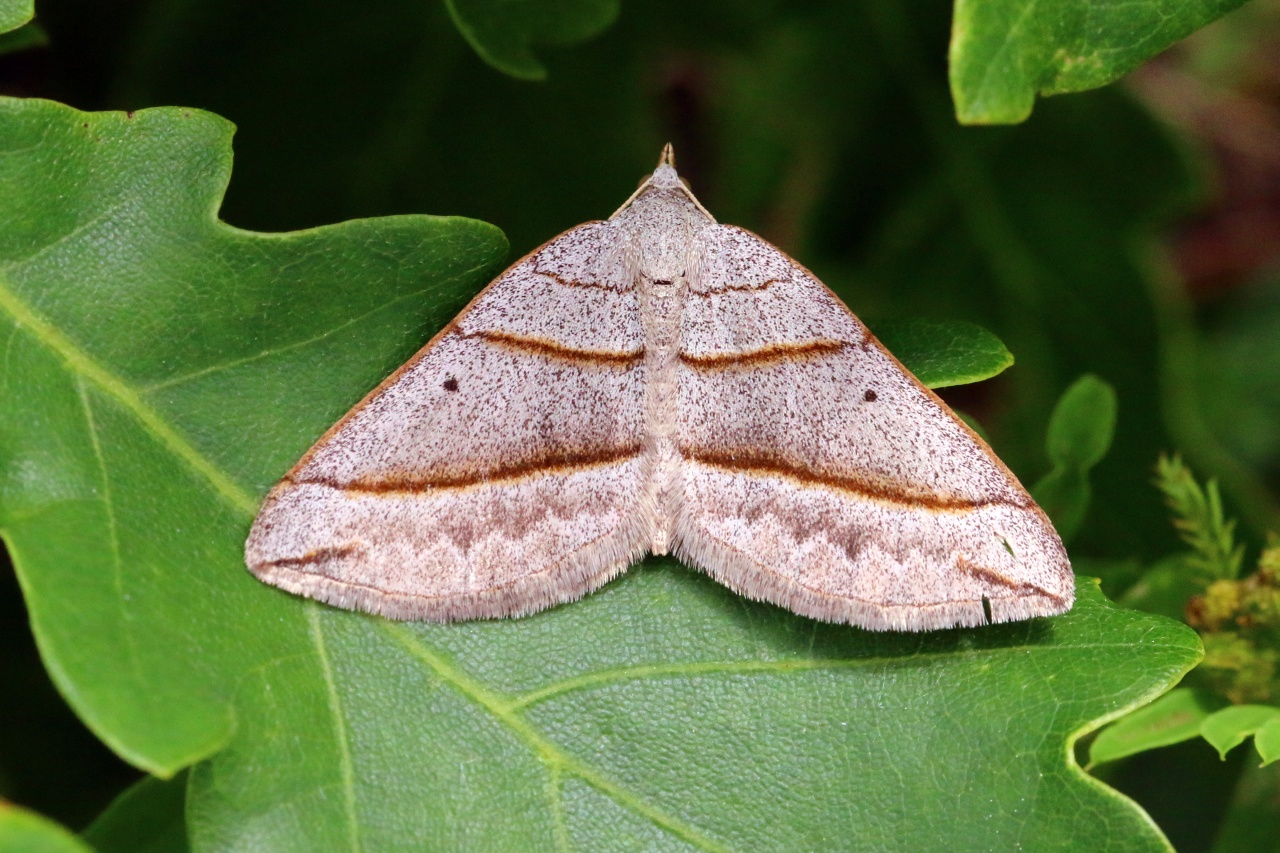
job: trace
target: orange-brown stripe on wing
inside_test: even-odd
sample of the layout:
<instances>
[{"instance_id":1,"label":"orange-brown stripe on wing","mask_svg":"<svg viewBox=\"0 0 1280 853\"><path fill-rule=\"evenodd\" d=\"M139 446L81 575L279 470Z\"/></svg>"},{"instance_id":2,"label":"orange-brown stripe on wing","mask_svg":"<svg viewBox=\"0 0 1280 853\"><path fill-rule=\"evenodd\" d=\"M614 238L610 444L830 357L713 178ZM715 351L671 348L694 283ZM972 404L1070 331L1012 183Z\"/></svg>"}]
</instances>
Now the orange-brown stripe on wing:
<instances>
[{"instance_id":1,"label":"orange-brown stripe on wing","mask_svg":"<svg viewBox=\"0 0 1280 853\"><path fill-rule=\"evenodd\" d=\"M1024 506L1009 500L990 498L977 500L912 488L904 483L895 483L883 478L842 476L816 471L777 456L760 453L740 452L729 453L683 447L680 454L688 461L734 473L782 478L804 486L816 486L853 494L880 503L940 512L963 512L994 505Z\"/></svg>"},{"instance_id":2,"label":"orange-brown stripe on wing","mask_svg":"<svg viewBox=\"0 0 1280 853\"><path fill-rule=\"evenodd\" d=\"M830 355L839 352L852 345L838 340L821 339L802 342L772 344L755 349L737 352L727 351L693 354L682 351L679 356L681 363L698 370L711 370L735 367L753 367L790 360L800 360Z\"/></svg>"},{"instance_id":3,"label":"orange-brown stripe on wing","mask_svg":"<svg viewBox=\"0 0 1280 853\"><path fill-rule=\"evenodd\" d=\"M628 352L586 349L566 346L549 339L495 330L472 332L459 332L460 337L481 340L489 344L523 353L579 363L629 368L644 360L644 347Z\"/></svg>"},{"instance_id":4,"label":"orange-brown stripe on wing","mask_svg":"<svg viewBox=\"0 0 1280 853\"><path fill-rule=\"evenodd\" d=\"M315 484L349 493L376 495L399 496L442 490L457 490L486 485L506 484L554 474L564 475L632 460L642 453L643 445L638 443L630 446L598 451L584 451L553 454L483 471L431 476L397 476L342 482L327 477L288 478L284 481L295 485Z\"/></svg>"}]
</instances>

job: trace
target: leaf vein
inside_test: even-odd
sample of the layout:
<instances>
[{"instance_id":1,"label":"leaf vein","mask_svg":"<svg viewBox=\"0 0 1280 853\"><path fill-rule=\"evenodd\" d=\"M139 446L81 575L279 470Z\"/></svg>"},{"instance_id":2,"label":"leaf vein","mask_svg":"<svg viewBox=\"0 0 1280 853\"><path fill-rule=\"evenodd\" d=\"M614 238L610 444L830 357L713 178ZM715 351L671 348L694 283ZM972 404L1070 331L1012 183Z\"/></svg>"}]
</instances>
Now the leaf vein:
<instances>
[{"instance_id":1,"label":"leaf vein","mask_svg":"<svg viewBox=\"0 0 1280 853\"><path fill-rule=\"evenodd\" d=\"M669 814L565 752L533 726L506 700L451 664L400 623L385 621L381 625L392 638L410 654L428 665L445 681L489 713L527 743L547 766L571 773L624 807L649 820L670 834L701 850L727 852L730 848L699 832L696 828Z\"/></svg>"},{"instance_id":2,"label":"leaf vein","mask_svg":"<svg viewBox=\"0 0 1280 853\"><path fill-rule=\"evenodd\" d=\"M348 827L348 839L351 850L359 853L362 849L357 819L354 774L348 731L334 674L326 649L320 623L320 605L308 601L308 619L310 631L325 680L330 711L334 722L335 738L338 744L342 794Z\"/></svg>"},{"instance_id":3,"label":"leaf vein","mask_svg":"<svg viewBox=\"0 0 1280 853\"><path fill-rule=\"evenodd\" d=\"M128 409L151 434L211 485L217 494L234 508L251 516L257 511L258 501L186 440L140 397L131 385L103 367L48 321L30 309L0 279L0 309L9 315L17 325L25 326L30 334L61 358L73 373L91 382Z\"/></svg>"},{"instance_id":4,"label":"leaf vein","mask_svg":"<svg viewBox=\"0 0 1280 853\"><path fill-rule=\"evenodd\" d=\"M729 674L741 675L851 669L897 663L972 657L995 652L1041 652L1059 653L1091 648L1145 648L1186 649L1184 645L1135 643L1111 643L1079 644L1066 647L1050 647L1029 645L991 649L948 650L915 654L908 657L871 657L841 660L823 659L802 659L771 661L710 661L674 664L646 664L599 671L564 679L516 696L507 705L514 712L564 694L628 681L702 675Z\"/></svg>"}]
</instances>

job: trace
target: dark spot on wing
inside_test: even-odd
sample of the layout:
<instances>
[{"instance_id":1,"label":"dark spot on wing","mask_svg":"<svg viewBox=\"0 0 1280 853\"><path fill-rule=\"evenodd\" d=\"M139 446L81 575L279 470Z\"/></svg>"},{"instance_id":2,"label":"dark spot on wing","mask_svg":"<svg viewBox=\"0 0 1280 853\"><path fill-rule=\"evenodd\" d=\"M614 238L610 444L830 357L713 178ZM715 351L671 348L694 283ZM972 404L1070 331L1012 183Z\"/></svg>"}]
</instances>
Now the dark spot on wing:
<instances>
[{"instance_id":1,"label":"dark spot on wing","mask_svg":"<svg viewBox=\"0 0 1280 853\"><path fill-rule=\"evenodd\" d=\"M443 383L443 388L447 391L452 392L456 392L459 386L457 380L453 377L447 377Z\"/></svg>"},{"instance_id":2,"label":"dark spot on wing","mask_svg":"<svg viewBox=\"0 0 1280 853\"><path fill-rule=\"evenodd\" d=\"M872 402L876 400L878 395L873 389L867 389L864 395L864 400L868 402Z\"/></svg>"}]
</instances>

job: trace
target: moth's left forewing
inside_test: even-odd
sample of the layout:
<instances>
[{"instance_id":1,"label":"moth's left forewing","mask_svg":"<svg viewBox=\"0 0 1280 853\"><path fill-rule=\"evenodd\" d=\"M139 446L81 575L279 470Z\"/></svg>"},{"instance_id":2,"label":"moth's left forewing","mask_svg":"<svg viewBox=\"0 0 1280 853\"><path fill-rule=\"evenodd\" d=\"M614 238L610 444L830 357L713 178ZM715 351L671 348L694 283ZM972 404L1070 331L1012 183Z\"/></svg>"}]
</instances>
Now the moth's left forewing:
<instances>
[{"instance_id":1,"label":"moth's left forewing","mask_svg":"<svg viewBox=\"0 0 1280 853\"><path fill-rule=\"evenodd\" d=\"M625 240L610 223L587 223L551 241L508 269L415 356L323 436L267 498L246 542L246 563L259 579L337 605L399 618L448 620L526 614L582 595L622 571L645 547L643 431L643 342L634 283L624 266Z\"/></svg>"},{"instance_id":2,"label":"moth's left forewing","mask_svg":"<svg viewBox=\"0 0 1280 853\"><path fill-rule=\"evenodd\" d=\"M683 500L676 528L676 552L736 591L822 620L846 622L873 629L918 630L978 624L998 622L1063 612L1073 604L1074 582L1064 547L1046 516L988 446L895 360L838 299L808 271L753 234L730 226L711 226L694 241L681 341L677 435L683 464Z\"/></svg>"}]
</instances>

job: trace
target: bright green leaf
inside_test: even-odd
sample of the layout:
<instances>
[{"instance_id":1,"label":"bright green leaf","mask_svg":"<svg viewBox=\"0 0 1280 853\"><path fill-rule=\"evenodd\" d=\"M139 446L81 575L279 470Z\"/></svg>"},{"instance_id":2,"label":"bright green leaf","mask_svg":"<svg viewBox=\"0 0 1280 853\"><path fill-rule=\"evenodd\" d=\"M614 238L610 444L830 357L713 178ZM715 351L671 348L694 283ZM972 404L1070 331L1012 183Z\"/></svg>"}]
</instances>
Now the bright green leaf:
<instances>
[{"instance_id":1,"label":"bright green leaf","mask_svg":"<svg viewBox=\"0 0 1280 853\"><path fill-rule=\"evenodd\" d=\"M591 38L610 26L618 16L620 0L445 0L446 6L460 32L483 59L498 70L520 79L541 80L546 77L546 70L532 52L532 44L566 45Z\"/></svg>"},{"instance_id":2,"label":"bright green leaf","mask_svg":"<svg viewBox=\"0 0 1280 853\"><path fill-rule=\"evenodd\" d=\"M0 799L0 853L90 853L89 848L68 831L57 824L28 810Z\"/></svg>"},{"instance_id":3,"label":"bright green leaf","mask_svg":"<svg viewBox=\"0 0 1280 853\"><path fill-rule=\"evenodd\" d=\"M1190 33L1241 5L1244 0L1162 0L1140 3L1074 2L1067 0L1039 4L1036 0L956 0L950 50L950 82L957 118L968 124L1013 123L1027 119L1037 94L1048 95L1097 88L1111 82Z\"/></svg>"},{"instance_id":4,"label":"bright green leaf","mask_svg":"<svg viewBox=\"0 0 1280 853\"><path fill-rule=\"evenodd\" d=\"M1090 746L1090 765L1097 765L1151 749L1184 741L1199 736L1201 722L1222 703L1215 702L1212 696L1190 688L1178 688L1122 717L1100 733Z\"/></svg>"},{"instance_id":5,"label":"bright green leaf","mask_svg":"<svg viewBox=\"0 0 1280 853\"><path fill-rule=\"evenodd\" d=\"M83 837L97 853L185 853L189 849L185 819L185 796L188 774L182 773L169 780L147 777L134 784L114 800L111 804L83 833Z\"/></svg>"},{"instance_id":6,"label":"bright green leaf","mask_svg":"<svg viewBox=\"0 0 1280 853\"><path fill-rule=\"evenodd\" d=\"M1234 705L1222 709L1208 716L1201 724L1201 735L1218 750L1224 760L1230 750L1258 731L1266 724L1280 717L1280 708L1260 705Z\"/></svg>"},{"instance_id":7,"label":"bright green leaf","mask_svg":"<svg viewBox=\"0 0 1280 853\"><path fill-rule=\"evenodd\" d=\"M486 280L506 247L496 228L469 220L415 216L362 221L289 234L254 234L216 221L217 202L230 174L230 124L195 109L86 114L50 102L3 99L0 106L0 337L5 355L0 414L0 525L25 591L37 642L55 682L88 725L123 757L164 776L220 748L233 728L230 697L243 671L307 647L304 621L288 602L263 598L260 585L242 570L242 539L260 493L297 458L300 431L318 437L337 410L358 400L389 364L406 357ZM297 364L325 365L322 373L307 377L292 372Z\"/></svg>"},{"instance_id":8,"label":"bright green leaf","mask_svg":"<svg viewBox=\"0 0 1280 853\"><path fill-rule=\"evenodd\" d=\"M0 33L4 33L21 27L34 17L34 0L0 0Z\"/></svg>"},{"instance_id":9,"label":"bright green leaf","mask_svg":"<svg viewBox=\"0 0 1280 853\"><path fill-rule=\"evenodd\" d=\"M1114 436L1117 412L1116 393L1109 384L1095 376L1085 375L1072 384L1062 395L1053 411L1047 431L1046 450L1053 467L1033 488L1032 494L1049 515L1063 539L1069 541L1083 522L1091 497L1088 472L1105 456Z\"/></svg>"},{"instance_id":10,"label":"bright green leaf","mask_svg":"<svg viewBox=\"0 0 1280 853\"><path fill-rule=\"evenodd\" d=\"M243 568L242 543L259 496L330 423L449 318L486 276L503 244L493 230L475 222L414 217L358 222L287 235L255 235L218 224L213 215L228 172L227 124L203 112L171 110L89 115L43 102L0 101L0 336L6 355L0 427L0 525L12 550L44 658L68 699L103 738L140 765L168 772L195 758L187 804L193 847L223 849L447 848L518 849L694 846L706 849L805 849L855 841L860 847L928 848L943 825L956 848L1029 838L1087 849L1163 849L1163 840L1133 803L1089 779L1072 763L1069 745L1104 719L1149 700L1177 681L1200 656L1199 640L1185 625L1110 606L1091 582L1081 583L1076 608L1059 619L925 634L876 634L813 622L742 598L672 561L651 561L582 601L524 619L443 626L398 623L316 605L255 582Z\"/></svg>"},{"instance_id":11,"label":"bright green leaf","mask_svg":"<svg viewBox=\"0 0 1280 853\"><path fill-rule=\"evenodd\" d=\"M1262 767L1280 759L1280 717L1275 717L1264 723L1255 734L1255 745L1262 759Z\"/></svg>"},{"instance_id":12,"label":"bright green leaf","mask_svg":"<svg viewBox=\"0 0 1280 853\"><path fill-rule=\"evenodd\" d=\"M994 334L975 324L961 321L939 322L918 318L878 322L873 331L879 340L928 388L938 388L976 382L998 375L1014 363L1014 357Z\"/></svg>"}]
</instances>

